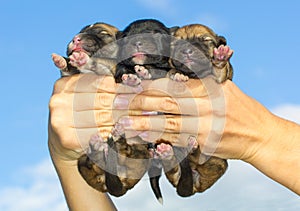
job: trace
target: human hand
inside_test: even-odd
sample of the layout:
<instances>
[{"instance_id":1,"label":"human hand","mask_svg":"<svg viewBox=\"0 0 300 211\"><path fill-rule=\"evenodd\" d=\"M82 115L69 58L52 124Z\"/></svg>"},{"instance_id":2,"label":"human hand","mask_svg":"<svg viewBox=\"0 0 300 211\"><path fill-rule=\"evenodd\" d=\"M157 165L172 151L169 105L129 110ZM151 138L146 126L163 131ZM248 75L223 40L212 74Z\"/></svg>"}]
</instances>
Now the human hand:
<instances>
[{"instance_id":1,"label":"human hand","mask_svg":"<svg viewBox=\"0 0 300 211\"><path fill-rule=\"evenodd\" d=\"M182 115L169 115L165 116L161 115L135 116L122 117L118 122L124 127L127 138L138 135L145 140L154 142L160 138L167 140L176 145L187 145L188 136L196 136L202 153L226 159L239 159L247 161L251 160L259 146L262 145L264 140L269 140L271 132L265 132L272 130L274 116L264 107L256 101L245 94L231 81L227 81L222 84L217 84L212 78L208 78L200 80L190 80L184 83L173 82L167 79L163 79L152 81L142 81L143 90L151 90L152 96L145 91L140 95L123 95L117 96L117 99L126 99L122 105L117 107L120 109L129 109L157 111L174 114L184 114ZM265 128L260 126L265 124ZM152 95L156 92L156 96Z\"/></svg>"}]
</instances>

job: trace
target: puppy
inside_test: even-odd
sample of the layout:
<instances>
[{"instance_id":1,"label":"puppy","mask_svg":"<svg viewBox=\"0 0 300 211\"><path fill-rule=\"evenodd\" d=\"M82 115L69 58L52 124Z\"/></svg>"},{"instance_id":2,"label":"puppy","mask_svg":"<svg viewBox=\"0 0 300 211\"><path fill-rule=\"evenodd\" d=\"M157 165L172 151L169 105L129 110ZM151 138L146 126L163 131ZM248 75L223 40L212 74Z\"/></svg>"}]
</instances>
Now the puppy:
<instances>
[{"instance_id":1,"label":"puppy","mask_svg":"<svg viewBox=\"0 0 300 211\"><path fill-rule=\"evenodd\" d=\"M131 22L122 32L119 40L118 41L119 45L118 60L119 60L116 71L115 78L117 84L121 82L127 85L134 86L139 85L142 79L154 79L166 77L167 73L170 71L171 67L169 63L171 35L173 31L177 29L178 27L169 28L159 21L152 19L144 19ZM162 170L162 159L164 159L163 152L163 148L159 147L160 143L154 144L156 145L149 144L149 151L152 158L148 172L151 187L156 197L161 204L162 202L162 196L159 185L159 181ZM192 178L192 173L189 177Z\"/></svg>"},{"instance_id":2,"label":"puppy","mask_svg":"<svg viewBox=\"0 0 300 211\"><path fill-rule=\"evenodd\" d=\"M118 53L118 63L115 78L116 82L118 83L122 82L128 85L134 86L139 84L142 79L156 79L165 77L170 68L169 62L170 46L170 36L172 31L178 27L169 28L157 20L151 19L141 19L133 22L126 27L121 34L118 41L120 49Z\"/></svg>"},{"instance_id":3,"label":"puppy","mask_svg":"<svg viewBox=\"0 0 300 211\"><path fill-rule=\"evenodd\" d=\"M86 26L70 41L67 47L67 58L56 54L52 54L52 59L54 63L60 70L62 76L67 76L75 74L82 72L88 72L92 71L100 75L113 75L115 71L117 48L116 44L113 44L116 40L117 35L119 32L117 28L111 25L104 23L99 22L94 24ZM93 61L93 64L88 63L90 57L96 55L97 55L97 62Z\"/></svg>"},{"instance_id":4,"label":"puppy","mask_svg":"<svg viewBox=\"0 0 300 211\"><path fill-rule=\"evenodd\" d=\"M174 69L170 72L169 76L175 80L184 81L188 80L188 78L203 78L209 75L213 75L217 82L221 83L228 79L232 81L233 73L233 68L229 61L233 53L229 46L226 45L226 40L223 36L219 36L206 26L199 24L192 24L179 28L174 34L175 39L172 43L172 53L170 61Z\"/></svg>"},{"instance_id":5,"label":"puppy","mask_svg":"<svg viewBox=\"0 0 300 211\"><path fill-rule=\"evenodd\" d=\"M118 154L128 157L128 159L137 158L143 154L141 148L147 153L147 148L140 145L129 146L124 138L118 138L115 143L111 136L107 141L103 142L91 139L87 154L81 156L78 160L78 170L87 183L96 189L102 192L108 192L112 195L116 196L120 196L124 194L138 182L140 178L136 179L142 169L146 170L148 165L139 166L136 161L131 162L124 166L120 164L120 159L118 159ZM53 53L53 61L61 70L62 76L67 76L78 73L86 73L93 72L99 75L114 75L115 73L117 46L115 41L119 32L116 28L110 25L102 23L98 23L84 27L74 38L68 45L67 54L70 58L65 58ZM137 170L131 167L132 164L136 164ZM127 156L129 150L131 154ZM148 156L142 156L146 158ZM133 172L135 173L133 177Z\"/></svg>"},{"instance_id":6,"label":"puppy","mask_svg":"<svg viewBox=\"0 0 300 211\"><path fill-rule=\"evenodd\" d=\"M146 172L149 165L149 159L150 157L147 149L148 145L141 140L134 144L129 144L125 138L121 137L115 141L110 136L106 142L98 135L93 135L89 143L89 147L86 154L81 156L78 161L78 170L88 184L97 190L103 192L107 192L117 197L124 195L129 189L133 188Z\"/></svg>"},{"instance_id":7,"label":"puppy","mask_svg":"<svg viewBox=\"0 0 300 211\"><path fill-rule=\"evenodd\" d=\"M224 37L216 35L211 29L206 26L199 24L191 24L178 29L174 32L175 39L172 43L171 54L172 55L170 61L174 68L167 75L172 79L178 81L186 81L190 78L203 78L211 74L219 84L228 79L232 81L233 70L229 60L233 52L226 44L226 40ZM190 196L197 192L203 192L214 184L225 172L228 165L226 160L214 157L210 157L202 166L198 164L201 152L197 143L196 139L192 138L189 141L189 146L185 153L187 156L185 162L190 163L185 165L185 171L189 171L192 170L193 178L192 182L194 186L184 186L180 183L183 180L182 175L178 174L179 169L173 168L171 174L166 174L169 181L177 188L177 192L182 196Z\"/></svg>"}]
</instances>

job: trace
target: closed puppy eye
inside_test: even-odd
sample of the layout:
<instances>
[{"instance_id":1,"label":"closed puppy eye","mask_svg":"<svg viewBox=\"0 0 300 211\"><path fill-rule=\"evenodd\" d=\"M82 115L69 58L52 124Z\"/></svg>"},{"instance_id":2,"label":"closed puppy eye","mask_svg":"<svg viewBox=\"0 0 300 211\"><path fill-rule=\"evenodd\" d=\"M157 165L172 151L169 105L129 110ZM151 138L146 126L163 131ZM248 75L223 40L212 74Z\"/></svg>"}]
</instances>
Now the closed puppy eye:
<instances>
[{"instance_id":1,"label":"closed puppy eye","mask_svg":"<svg viewBox=\"0 0 300 211\"><path fill-rule=\"evenodd\" d=\"M202 38L204 41L213 41L213 39L211 37L207 36L206 36Z\"/></svg>"},{"instance_id":2,"label":"closed puppy eye","mask_svg":"<svg viewBox=\"0 0 300 211\"><path fill-rule=\"evenodd\" d=\"M101 31L100 34L107 34L105 35L110 34L106 31Z\"/></svg>"}]
</instances>

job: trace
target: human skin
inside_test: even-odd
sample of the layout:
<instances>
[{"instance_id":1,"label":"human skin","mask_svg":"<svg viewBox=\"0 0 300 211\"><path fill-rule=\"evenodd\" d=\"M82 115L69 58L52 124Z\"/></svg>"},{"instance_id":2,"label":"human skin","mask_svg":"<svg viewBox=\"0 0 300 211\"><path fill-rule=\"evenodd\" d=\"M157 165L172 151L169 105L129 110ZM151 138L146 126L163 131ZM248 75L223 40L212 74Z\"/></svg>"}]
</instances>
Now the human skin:
<instances>
[{"instance_id":1,"label":"human skin","mask_svg":"<svg viewBox=\"0 0 300 211\"><path fill-rule=\"evenodd\" d=\"M174 82L168 79L146 80L142 82L143 90L116 84L113 78L108 76L104 77L88 74L71 76L60 79L55 83L53 93L49 105L49 148L51 156L63 188L68 205L71 210L91 210L98 209L115 210L114 206L107 195L96 191L87 185L78 172L77 167L77 160L84 151L91 136L98 132L105 138L110 132L116 121L124 127L127 138L138 135L145 140L154 142L158 138L166 139L175 145L187 146L187 140L191 135L196 138L200 146L202 153L226 159L239 159L251 164L267 176L280 183L294 192L300 195L300 126L290 121L277 117L258 102L245 94L231 80L219 85L213 79L193 80L183 83ZM179 115L173 116L151 115L157 111L178 114L187 114L184 116Z\"/></svg>"}]
</instances>

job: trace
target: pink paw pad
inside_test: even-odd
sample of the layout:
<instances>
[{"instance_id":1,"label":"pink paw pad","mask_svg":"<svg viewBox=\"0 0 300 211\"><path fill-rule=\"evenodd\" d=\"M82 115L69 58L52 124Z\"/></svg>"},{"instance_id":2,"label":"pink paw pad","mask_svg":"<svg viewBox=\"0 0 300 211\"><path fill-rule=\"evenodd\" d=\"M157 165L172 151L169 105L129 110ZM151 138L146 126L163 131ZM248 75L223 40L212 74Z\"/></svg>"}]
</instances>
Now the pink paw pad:
<instances>
[{"instance_id":1,"label":"pink paw pad","mask_svg":"<svg viewBox=\"0 0 300 211\"><path fill-rule=\"evenodd\" d=\"M189 136L188 139L188 150L191 151L192 151L198 148L198 144L199 145L195 136Z\"/></svg>"},{"instance_id":2,"label":"pink paw pad","mask_svg":"<svg viewBox=\"0 0 300 211\"><path fill-rule=\"evenodd\" d=\"M89 148L87 150L87 154L94 154L92 153L97 152L101 151L106 152L108 149L108 145L99 134L94 134L96 135L92 135L89 142Z\"/></svg>"},{"instance_id":3,"label":"pink paw pad","mask_svg":"<svg viewBox=\"0 0 300 211\"><path fill-rule=\"evenodd\" d=\"M156 146L156 152L158 156L162 159L171 159L172 156L174 156L174 152L172 146L169 144L161 143Z\"/></svg>"},{"instance_id":4,"label":"pink paw pad","mask_svg":"<svg viewBox=\"0 0 300 211\"><path fill-rule=\"evenodd\" d=\"M220 45L219 47L214 49L213 53L214 55L214 59L220 61L226 61L232 56L233 52L233 50L228 46Z\"/></svg>"},{"instance_id":5,"label":"pink paw pad","mask_svg":"<svg viewBox=\"0 0 300 211\"><path fill-rule=\"evenodd\" d=\"M86 64L89 58L89 57L86 53L79 51L81 52L74 52L70 55L69 59L70 57L70 64L75 67L80 67Z\"/></svg>"},{"instance_id":6,"label":"pink paw pad","mask_svg":"<svg viewBox=\"0 0 300 211\"><path fill-rule=\"evenodd\" d=\"M172 77L172 80L179 82L185 82L189 80L189 77L184 75L185 74L177 73Z\"/></svg>"},{"instance_id":7,"label":"pink paw pad","mask_svg":"<svg viewBox=\"0 0 300 211\"><path fill-rule=\"evenodd\" d=\"M147 70L144 66L136 65L135 64L134 70L135 68L135 73L136 71L137 75L144 79L151 79L151 75L148 70L148 68Z\"/></svg>"},{"instance_id":8,"label":"pink paw pad","mask_svg":"<svg viewBox=\"0 0 300 211\"><path fill-rule=\"evenodd\" d=\"M116 123L112 130L112 136L117 137L124 135L125 131L123 125L119 123Z\"/></svg>"},{"instance_id":9,"label":"pink paw pad","mask_svg":"<svg viewBox=\"0 0 300 211\"><path fill-rule=\"evenodd\" d=\"M123 74L122 77L122 83L129 86L136 86L140 84L141 83L141 79L137 76L133 74Z\"/></svg>"}]
</instances>

